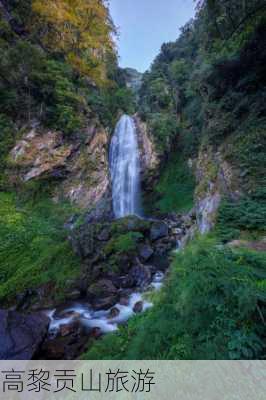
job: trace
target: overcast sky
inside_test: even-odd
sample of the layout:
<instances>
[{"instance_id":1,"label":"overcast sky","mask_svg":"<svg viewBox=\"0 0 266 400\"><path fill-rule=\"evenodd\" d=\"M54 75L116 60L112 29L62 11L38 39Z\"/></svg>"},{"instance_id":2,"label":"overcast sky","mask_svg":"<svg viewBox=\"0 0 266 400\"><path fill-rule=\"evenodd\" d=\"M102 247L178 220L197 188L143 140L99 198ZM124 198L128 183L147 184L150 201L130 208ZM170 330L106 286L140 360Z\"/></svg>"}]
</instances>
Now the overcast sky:
<instances>
[{"instance_id":1,"label":"overcast sky","mask_svg":"<svg viewBox=\"0 0 266 400\"><path fill-rule=\"evenodd\" d=\"M162 43L175 40L179 34L179 28L185 24L194 14L195 5L193 0L109 0L111 14L119 32L118 48L120 57L120 65L123 67L132 67L138 69L141 73L148 69L151 63L160 50Z\"/></svg>"}]
</instances>

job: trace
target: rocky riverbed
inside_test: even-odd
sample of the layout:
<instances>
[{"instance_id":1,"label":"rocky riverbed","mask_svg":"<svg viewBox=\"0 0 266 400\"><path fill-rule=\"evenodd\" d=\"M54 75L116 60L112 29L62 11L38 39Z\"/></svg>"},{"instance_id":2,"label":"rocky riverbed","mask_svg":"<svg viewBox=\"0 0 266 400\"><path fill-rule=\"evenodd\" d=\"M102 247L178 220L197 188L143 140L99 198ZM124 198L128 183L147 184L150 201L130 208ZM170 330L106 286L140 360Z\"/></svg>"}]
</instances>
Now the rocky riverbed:
<instances>
[{"instance_id":1,"label":"rocky riverbed","mask_svg":"<svg viewBox=\"0 0 266 400\"><path fill-rule=\"evenodd\" d=\"M92 343L103 335L117 330L119 325L125 323L129 318L150 308L152 304L146 298L145 294L152 290L158 290L161 286L171 260L171 252L179 247L191 233L195 220L195 216L193 212L186 216L170 215L161 220L153 220L130 217L108 222L89 223L85 214L82 220L74 218L69 227L69 238L75 252L79 255L83 268L83 274L81 278L73 282L71 287L66 294L66 301L62 304L49 304L49 294L35 298L34 302L30 301L30 293L20 297L19 311L15 309L0 313L1 322L0 341L5 344L0 357L12 359L29 359L33 358L48 359L73 359L79 357ZM15 323L16 333L12 327ZM35 324L35 320L40 321Z\"/></svg>"}]
</instances>

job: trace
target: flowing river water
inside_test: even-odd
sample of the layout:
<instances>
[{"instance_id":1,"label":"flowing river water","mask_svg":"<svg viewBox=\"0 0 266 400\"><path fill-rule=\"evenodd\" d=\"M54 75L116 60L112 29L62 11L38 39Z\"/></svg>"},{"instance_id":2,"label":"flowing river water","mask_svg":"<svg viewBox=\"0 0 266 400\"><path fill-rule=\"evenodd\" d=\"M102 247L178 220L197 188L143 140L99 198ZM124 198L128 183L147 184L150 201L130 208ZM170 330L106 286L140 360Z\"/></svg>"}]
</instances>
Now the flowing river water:
<instances>
[{"instance_id":1,"label":"flowing river water","mask_svg":"<svg viewBox=\"0 0 266 400\"><path fill-rule=\"evenodd\" d=\"M141 207L140 182L140 159L136 126L133 118L124 114L118 122L111 142L110 151L110 169L112 184L112 188L113 210L116 218L120 218L132 215L140 216L142 212ZM103 333L108 333L118 330L118 325L124 323L135 314L135 305L142 302L142 312L152 307L152 303L145 300L145 294L136 288L136 291L131 294L127 305L117 304L109 310L95 311L88 303L83 301L70 304L58 309L50 310L46 312L51 321L49 331L50 337L56 337L62 326L66 326L77 320L89 330L94 328L98 329ZM164 275L161 271L157 271L154 275L148 290L159 290L162 285ZM111 309L115 309L117 315L112 316Z\"/></svg>"}]
</instances>

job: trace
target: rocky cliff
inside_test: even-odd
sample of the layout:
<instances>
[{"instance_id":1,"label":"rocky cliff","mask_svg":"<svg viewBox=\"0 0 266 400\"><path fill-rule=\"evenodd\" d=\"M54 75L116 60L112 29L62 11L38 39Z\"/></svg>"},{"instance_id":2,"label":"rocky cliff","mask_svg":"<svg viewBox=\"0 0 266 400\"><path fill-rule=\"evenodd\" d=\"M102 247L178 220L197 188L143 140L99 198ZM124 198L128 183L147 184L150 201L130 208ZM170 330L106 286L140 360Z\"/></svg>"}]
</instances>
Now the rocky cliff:
<instances>
[{"instance_id":1,"label":"rocky cliff","mask_svg":"<svg viewBox=\"0 0 266 400\"><path fill-rule=\"evenodd\" d=\"M241 173L225 159L224 150L222 147L216 150L210 146L201 149L195 162L195 170L197 185L195 192L195 203L198 229L202 233L208 233L214 226L216 221L217 213L223 197L229 198L233 200L237 200L242 196L241 187Z\"/></svg>"},{"instance_id":2,"label":"rocky cliff","mask_svg":"<svg viewBox=\"0 0 266 400\"><path fill-rule=\"evenodd\" d=\"M12 183L26 186L28 182L43 182L48 181L52 183L52 195L55 201L60 201L65 199L69 200L80 208L88 210L92 210L104 201L107 208L111 209L108 201L110 193L110 184L108 164L108 144L109 136L107 131L100 125L96 122L92 122L80 137L71 140L64 137L62 133L58 131L49 131L39 126L29 129L17 143L10 153L10 161L9 176Z\"/></svg>"},{"instance_id":3,"label":"rocky cliff","mask_svg":"<svg viewBox=\"0 0 266 400\"><path fill-rule=\"evenodd\" d=\"M139 146L140 151L141 173L142 186L144 191L148 191L153 187L154 181L158 180L159 172L159 168L161 160L156 148L153 137L150 132L149 127L144 121L143 122L137 113L134 118L137 129Z\"/></svg>"}]
</instances>

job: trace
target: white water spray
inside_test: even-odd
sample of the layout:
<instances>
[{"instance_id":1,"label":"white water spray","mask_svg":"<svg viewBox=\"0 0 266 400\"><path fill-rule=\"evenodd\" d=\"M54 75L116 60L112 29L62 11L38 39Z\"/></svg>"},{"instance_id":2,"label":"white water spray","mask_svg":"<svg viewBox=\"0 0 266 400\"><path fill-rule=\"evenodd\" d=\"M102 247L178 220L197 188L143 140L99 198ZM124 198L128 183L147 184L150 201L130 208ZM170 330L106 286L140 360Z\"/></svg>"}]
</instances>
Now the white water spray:
<instances>
[{"instance_id":1,"label":"white water spray","mask_svg":"<svg viewBox=\"0 0 266 400\"><path fill-rule=\"evenodd\" d=\"M116 218L122 218L131 215L141 215L140 194L140 163L136 127L133 118L124 114L118 122L111 142L110 153L110 165L112 184L113 209Z\"/></svg>"}]
</instances>

